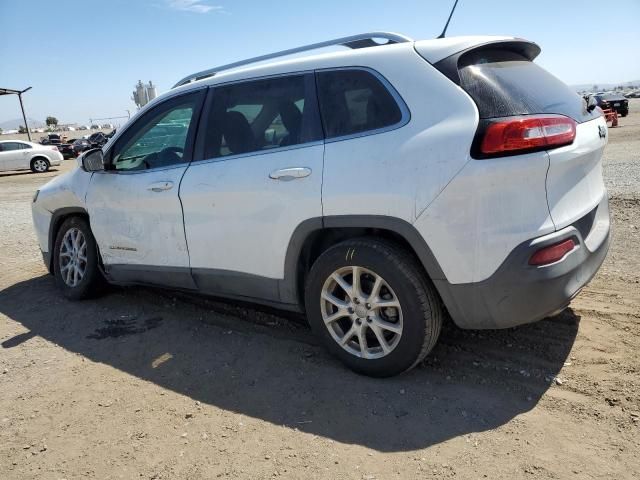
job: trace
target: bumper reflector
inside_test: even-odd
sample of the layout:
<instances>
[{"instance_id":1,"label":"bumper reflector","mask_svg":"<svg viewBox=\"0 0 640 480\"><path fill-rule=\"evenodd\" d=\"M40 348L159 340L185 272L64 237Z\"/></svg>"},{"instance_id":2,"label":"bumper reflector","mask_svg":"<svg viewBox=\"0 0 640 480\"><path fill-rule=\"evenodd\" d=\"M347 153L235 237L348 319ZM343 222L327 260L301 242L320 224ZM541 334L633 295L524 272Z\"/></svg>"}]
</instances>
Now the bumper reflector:
<instances>
[{"instance_id":1,"label":"bumper reflector","mask_svg":"<svg viewBox=\"0 0 640 480\"><path fill-rule=\"evenodd\" d=\"M543 248L533 254L529 260L529 265L538 266L547 265L559 261L576 247L575 241L571 238Z\"/></svg>"}]
</instances>

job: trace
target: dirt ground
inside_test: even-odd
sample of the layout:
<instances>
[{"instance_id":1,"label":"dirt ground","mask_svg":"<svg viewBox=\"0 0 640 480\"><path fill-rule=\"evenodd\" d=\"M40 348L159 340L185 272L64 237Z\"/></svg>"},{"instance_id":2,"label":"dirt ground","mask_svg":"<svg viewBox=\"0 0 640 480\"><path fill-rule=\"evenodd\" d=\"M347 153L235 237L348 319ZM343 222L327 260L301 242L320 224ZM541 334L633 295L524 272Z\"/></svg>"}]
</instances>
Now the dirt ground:
<instances>
[{"instance_id":1,"label":"dirt ground","mask_svg":"<svg viewBox=\"0 0 640 480\"><path fill-rule=\"evenodd\" d=\"M62 299L44 269L31 226L30 201L36 187L60 172L0 174L0 479L208 479L222 477L246 479L298 478L313 479L473 478L506 479L535 478L640 479L640 101L632 101L632 113L611 131L604 166L615 228L611 251L600 273L565 312L532 325L504 331L462 331L448 324L431 356L420 367L402 376L384 380L367 379L347 371L318 346L301 318L277 312L143 288L115 289L100 299L76 303ZM69 159L60 170L71 169L75 162Z\"/></svg>"}]
</instances>

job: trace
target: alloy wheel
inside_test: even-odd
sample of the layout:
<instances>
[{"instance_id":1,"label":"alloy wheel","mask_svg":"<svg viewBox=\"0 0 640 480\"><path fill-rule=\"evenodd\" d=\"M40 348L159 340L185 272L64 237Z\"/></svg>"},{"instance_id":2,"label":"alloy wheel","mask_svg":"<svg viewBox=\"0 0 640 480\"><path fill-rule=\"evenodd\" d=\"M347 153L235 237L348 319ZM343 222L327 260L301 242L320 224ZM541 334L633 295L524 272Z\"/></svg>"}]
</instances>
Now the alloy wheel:
<instances>
[{"instance_id":1,"label":"alloy wheel","mask_svg":"<svg viewBox=\"0 0 640 480\"><path fill-rule=\"evenodd\" d=\"M60 273L63 280L68 287L75 287L81 282L85 275L87 267L87 243L84 234L78 228L71 228L65 233L60 247L59 260Z\"/></svg>"},{"instance_id":2,"label":"alloy wheel","mask_svg":"<svg viewBox=\"0 0 640 480\"><path fill-rule=\"evenodd\" d=\"M366 359L375 359L384 357L392 352L399 342L403 331L403 321L402 310L399 299L388 283L379 275L373 271L359 266L346 266L335 271L326 279L321 292L321 312L324 323L333 339L345 350L354 356Z\"/></svg>"}]
</instances>

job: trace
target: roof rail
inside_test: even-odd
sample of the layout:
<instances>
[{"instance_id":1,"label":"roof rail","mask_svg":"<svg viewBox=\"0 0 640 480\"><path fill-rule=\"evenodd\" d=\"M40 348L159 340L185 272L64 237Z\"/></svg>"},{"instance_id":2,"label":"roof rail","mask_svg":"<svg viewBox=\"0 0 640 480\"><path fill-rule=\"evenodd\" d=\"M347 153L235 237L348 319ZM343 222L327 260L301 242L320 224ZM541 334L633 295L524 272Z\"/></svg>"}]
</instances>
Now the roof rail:
<instances>
[{"instance_id":1,"label":"roof rail","mask_svg":"<svg viewBox=\"0 0 640 480\"><path fill-rule=\"evenodd\" d=\"M232 63L192 74L184 78L175 84L172 89L189 83L211 77L222 71L231 69L255 63L303 52L333 46L343 46L354 49L408 42L412 42L412 39L403 35L389 32L373 32L344 37L299 47L252 58ZM373 39L387 39L386 43L380 44Z\"/></svg>"}]
</instances>

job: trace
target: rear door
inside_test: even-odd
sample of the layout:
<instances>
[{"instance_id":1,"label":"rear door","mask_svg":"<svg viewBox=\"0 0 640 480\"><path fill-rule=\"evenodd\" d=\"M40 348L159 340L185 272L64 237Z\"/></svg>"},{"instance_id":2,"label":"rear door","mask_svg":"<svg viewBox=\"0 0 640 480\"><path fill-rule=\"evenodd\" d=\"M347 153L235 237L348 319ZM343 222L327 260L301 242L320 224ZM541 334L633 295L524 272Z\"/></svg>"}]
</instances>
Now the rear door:
<instances>
[{"instance_id":1,"label":"rear door","mask_svg":"<svg viewBox=\"0 0 640 480\"><path fill-rule=\"evenodd\" d=\"M180 183L191 158L198 118L205 92L204 90L170 98L151 109L128 128L105 155L111 168L93 175L86 199L92 230L97 240L107 273L115 280L125 282L140 282L188 288L193 286L189 268L189 258L184 230L181 203L178 195Z\"/></svg>"},{"instance_id":2,"label":"rear door","mask_svg":"<svg viewBox=\"0 0 640 480\"><path fill-rule=\"evenodd\" d=\"M393 87L378 73L367 68L349 67L350 68L326 69L317 71L318 95L326 141L323 192L323 212L325 216L356 214L393 216L410 220L408 215L413 212L413 202L408 209L405 200L412 197L406 194L407 180L412 178L401 163L402 154L397 153L405 148L406 135L391 133L409 122L408 109Z\"/></svg>"},{"instance_id":3,"label":"rear door","mask_svg":"<svg viewBox=\"0 0 640 480\"><path fill-rule=\"evenodd\" d=\"M304 221L311 218L320 218L322 214L321 194L324 148L318 114L314 79L311 72L267 79L253 80L215 87L210 90L198 139L202 159L191 164L183 179L180 190L193 277L201 290L212 293L240 295L271 300L279 299L278 280L284 278L284 266L286 251L294 230Z\"/></svg>"}]
</instances>

